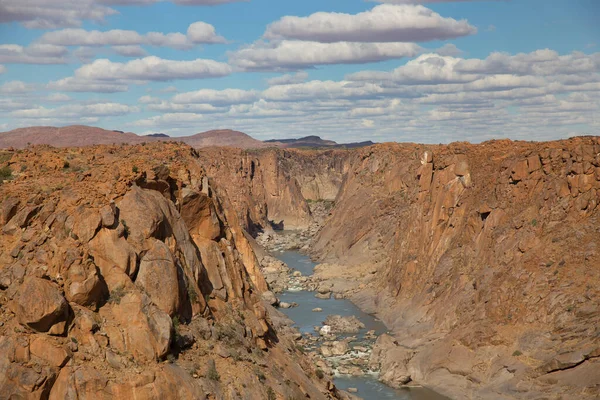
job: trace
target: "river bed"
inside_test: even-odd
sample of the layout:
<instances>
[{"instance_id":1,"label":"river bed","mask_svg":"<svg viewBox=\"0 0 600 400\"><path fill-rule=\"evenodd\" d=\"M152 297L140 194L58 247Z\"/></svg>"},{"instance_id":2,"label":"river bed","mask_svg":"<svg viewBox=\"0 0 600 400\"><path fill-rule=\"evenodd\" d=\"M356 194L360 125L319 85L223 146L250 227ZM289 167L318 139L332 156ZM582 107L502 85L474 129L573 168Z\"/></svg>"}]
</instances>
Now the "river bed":
<instances>
[{"instance_id":1,"label":"river bed","mask_svg":"<svg viewBox=\"0 0 600 400\"><path fill-rule=\"evenodd\" d=\"M310 333L315 334L314 326L321 326L328 315L336 314L343 316L355 315L365 326L356 336L358 340L352 344L363 344L367 331L374 330L377 336L388 331L385 325L379 320L373 316L365 313L347 299L321 299L315 297L315 293L297 288L293 288L279 295L280 301L290 303L298 303L297 307L280 310L295 322L295 326L304 334ZM350 388L358 389L357 395L366 400L393 399L402 400L448 400L447 398L426 388L414 387L399 389L394 389L378 381L376 373L357 376L343 375L336 373L334 382L338 388L346 390ZM295 251L273 252L273 255L281 260L294 270L299 271L305 276L311 275L316 264L307 256ZM312 312L316 308L321 308L323 312Z\"/></svg>"}]
</instances>

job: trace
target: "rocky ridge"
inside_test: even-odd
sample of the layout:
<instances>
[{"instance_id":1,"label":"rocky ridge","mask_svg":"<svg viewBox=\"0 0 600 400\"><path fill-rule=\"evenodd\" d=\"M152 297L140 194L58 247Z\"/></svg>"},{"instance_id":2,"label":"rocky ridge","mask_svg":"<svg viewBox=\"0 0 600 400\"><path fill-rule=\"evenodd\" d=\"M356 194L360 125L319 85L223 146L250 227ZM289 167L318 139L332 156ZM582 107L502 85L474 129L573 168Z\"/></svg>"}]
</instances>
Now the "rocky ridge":
<instances>
[{"instance_id":1,"label":"rocky ridge","mask_svg":"<svg viewBox=\"0 0 600 400\"><path fill-rule=\"evenodd\" d=\"M162 143L133 146L101 146L60 149L40 146L2 154L11 175L1 184L0 309L0 392L10 398L138 398L142 399L179 398L340 398L346 395L336 390L330 380L315 377L315 367L295 346L293 337L278 331L270 316L274 312L259 297L267 287L250 244L217 180L210 180L199 162L198 154L187 145Z\"/></svg>"},{"instance_id":2,"label":"rocky ridge","mask_svg":"<svg viewBox=\"0 0 600 400\"><path fill-rule=\"evenodd\" d=\"M364 287L351 289L350 297L366 311L378 313L395 335L380 337L371 362L380 366L383 381L396 387L410 381L424 384L452 397L489 398L596 398L599 394L600 294L595 283L600 279L598 244L598 207L600 183L600 145L597 138L585 137L546 143L495 141L474 145L459 142L446 146L391 144L375 146L355 152L330 217L318 234L311 253L319 259L361 270L369 264L377 273Z\"/></svg>"}]
</instances>

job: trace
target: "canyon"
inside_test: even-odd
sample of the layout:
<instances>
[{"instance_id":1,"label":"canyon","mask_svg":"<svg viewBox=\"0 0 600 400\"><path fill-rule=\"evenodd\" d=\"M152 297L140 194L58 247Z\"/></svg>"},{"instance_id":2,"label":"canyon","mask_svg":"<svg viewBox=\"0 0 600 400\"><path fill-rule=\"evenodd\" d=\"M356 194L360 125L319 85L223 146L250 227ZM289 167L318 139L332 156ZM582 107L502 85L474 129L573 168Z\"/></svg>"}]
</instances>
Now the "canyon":
<instances>
[{"instance_id":1,"label":"canyon","mask_svg":"<svg viewBox=\"0 0 600 400\"><path fill-rule=\"evenodd\" d=\"M17 398L161 398L175 392L178 398L349 398L297 345L298 335L262 297L276 286L277 279L269 276L277 262L259 245L278 240L283 248L300 249L317 261L313 282L318 290L349 299L367 313L376 315L390 330L376 339L368 362L389 386L423 385L451 398L597 398L600 394L600 256L599 252L600 140L596 137L580 137L551 142L490 141L479 144L424 145L388 143L353 149L207 148L195 149L182 143L162 142L68 148L37 146L0 153L1 166L10 172L0 186L2 238L0 245L0 390ZM282 238L278 230L298 232Z\"/></svg>"}]
</instances>

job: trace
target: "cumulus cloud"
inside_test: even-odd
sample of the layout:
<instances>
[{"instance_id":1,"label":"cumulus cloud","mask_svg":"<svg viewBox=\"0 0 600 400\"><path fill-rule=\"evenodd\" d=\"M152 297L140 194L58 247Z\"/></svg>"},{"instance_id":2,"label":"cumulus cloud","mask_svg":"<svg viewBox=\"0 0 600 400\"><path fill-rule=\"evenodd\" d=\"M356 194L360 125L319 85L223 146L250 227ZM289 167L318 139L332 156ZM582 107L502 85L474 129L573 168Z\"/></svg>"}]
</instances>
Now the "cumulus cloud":
<instances>
[{"instance_id":1,"label":"cumulus cloud","mask_svg":"<svg viewBox=\"0 0 600 400\"><path fill-rule=\"evenodd\" d=\"M161 0L63 0L59 1L51 0L1 0L0 5L0 23L19 22L28 28L39 29L50 29L81 26L83 21L91 21L102 24L108 16L119 14L116 10L107 6L114 5L151 5ZM193 6L210 6L247 0L171 0L174 4Z\"/></svg>"},{"instance_id":2,"label":"cumulus cloud","mask_svg":"<svg viewBox=\"0 0 600 400\"><path fill-rule=\"evenodd\" d=\"M132 80L147 81L166 81L178 79L198 79L225 76L231 74L231 68L229 65L212 60L204 59L199 59L188 61L168 60L153 56L143 58L130 61L126 63L113 62L107 59L100 59L81 67L75 71L75 76L82 79L104 81Z\"/></svg>"},{"instance_id":3,"label":"cumulus cloud","mask_svg":"<svg viewBox=\"0 0 600 400\"><path fill-rule=\"evenodd\" d=\"M267 84L270 86L282 85L291 84L301 83L306 81L308 77L308 73L304 71L301 71L294 74L286 74L272 78L267 80Z\"/></svg>"},{"instance_id":4,"label":"cumulus cloud","mask_svg":"<svg viewBox=\"0 0 600 400\"><path fill-rule=\"evenodd\" d=\"M288 40L269 42L258 42L230 54L230 62L243 70L290 70L310 68L318 65L368 63L414 56L420 51L420 47L412 43L362 43L350 42L324 43Z\"/></svg>"},{"instance_id":5,"label":"cumulus cloud","mask_svg":"<svg viewBox=\"0 0 600 400\"><path fill-rule=\"evenodd\" d=\"M462 2L466 2L483 1L481 0L368 0L370 1L379 3L394 4L398 5L407 4L418 4L435 3L439 3Z\"/></svg>"},{"instance_id":6,"label":"cumulus cloud","mask_svg":"<svg viewBox=\"0 0 600 400\"><path fill-rule=\"evenodd\" d=\"M108 7L97 4L94 0L63 0L59 2L51 0L3 0L0 3L0 23L19 22L28 28L45 29L51 29L59 27L69 27L80 26L83 20L90 20L99 23L103 22L107 16L117 14L117 11Z\"/></svg>"},{"instance_id":7,"label":"cumulus cloud","mask_svg":"<svg viewBox=\"0 0 600 400\"><path fill-rule=\"evenodd\" d=\"M186 34L176 32L172 33L151 32L143 34L130 30L124 30L116 29L105 31L77 29L69 28L45 33L36 41L47 45L97 47L104 46L116 46L115 51L123 53L127 56L133 52L134 46L147 45L159 47L169 47L182 50L187 50L198 44L223 43L227 41L216 33L214 26L203 22L195 22L189 26ZM139 47L134 49L139 54Z\"/></svg>"},{"instance_id":8,"label":"cumulus cloud","mask_svg":"<svg viewBox=\"0 0 600 400\"><path fill-rule=\"evenodd\" d=\"M370 10L353 15L352 14L319 12L306 17L286 16L268 26L264 36L268 39L290 39L328 43L339 42L419 42L449 39L476 33L477 29L464 20L458 21L451 18L445 18L425 7L416 5L400 5L382 4Z\"/></svg>"},{"instance_id":9,"label":"cumulus cloud","mask_svg":"<svg viewBox=\"0 0 600 400\"><path fill-rule=\"evenodd\" d=\"M257 93L254 91L249 91L238 89L227 89L221 90L203 89L201 90L177 94L173 98L173 103L185 103L208 104L220 106L236 104L249 103L257 100Z\"/></svg>"},{"instance_id":10,"label":"cumulus cloud","mask_svg":"<svg viewBox=\"0 0 600 400\"><path fill-rule=\"evenodd\" d=\"M48 44L33 44L27 47L14 44L4 44L0 46L0 63L41 64L62 64L67 62L66 58L68 51L65 47Z\"/></svg>"},{"instance_id":11,"label":"cumulus cloud","mask_svg":"<svg viewBox=\"0 0 600 400\"><path fill-rule=\"evenodd\" d=\"M231 67L227 64L205 59L199 59L188 61L167 60L153 56L133 60L125 63L113 62L107 59L99 59L82 66L76 70L74 76L51 82L47 85L47 89L71 92L100 92L109 93L126 91L130 83L139 84L151 81L168 81L180 79L198 79L228 76L232 71Z\"/></svg>"},{"instance_id":12,"label":"cumulus cloud","mask_svg":"<svg viewBox=\"0 0 600 400\"><path fill-rule=\"evenodd\" d=\"M188 28L187 33L187 38L193 43L225 43L226 39L221 36L217 35L214 26L204 22L199 21L191 24Z\"/></svg>"},{"instance_id":13,"label":"cumulus cloud","mask_svg":"<svg viewBox=\"0 0 600 400\"><path fill-rule=\"evenodd\" d=\"M17 94L22 93L29 92L33 90L33 85L20 81L10 81L0 85L0 93L5 94Z\"/></svg>"},{"instance_id":14,"label":"cumulus cloud","mask_svg":"<svg viewBox=\"0 0 600 400\"><path fill-rule=\"evenodd\" d=\"M117 54L126 57L142 57L146 55L147 55L147 53L142 47L135 45L126 45L124 46L113 46L113 51Z\"/></svg>"}]
</instances>

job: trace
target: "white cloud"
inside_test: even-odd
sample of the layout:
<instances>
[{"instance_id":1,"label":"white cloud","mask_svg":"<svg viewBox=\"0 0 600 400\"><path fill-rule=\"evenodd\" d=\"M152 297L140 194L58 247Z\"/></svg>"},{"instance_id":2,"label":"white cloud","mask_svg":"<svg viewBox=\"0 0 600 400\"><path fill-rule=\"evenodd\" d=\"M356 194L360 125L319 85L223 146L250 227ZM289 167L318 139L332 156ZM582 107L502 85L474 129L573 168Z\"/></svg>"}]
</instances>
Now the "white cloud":
<instances>
[{"instance_id":1,"label":"white cloud","mask_svg":"<svg viewBox=\"0 0 600 400\"><path fill-rule=\"evenodd\" d=\"M65 47L48 44L33 44L27 47L13 44L4 44L0 46L0 63L40 64L62 64L67 62L66 56L69 52Z\"/></svg>"},{"instance_id":2,"label":"white cloud","mask_svg":"<svg viewBox=\"0 0 600 400\"><path fill-rule=\"evenodd\" d=\"M304 71L301 71L294 74L286 74L272 78L267 80L267 84L270 86L282 85L291 84L301 83L306 81L308 77L308 73Z\"/></svg>"},{"instance_id":3,"label":"white cloud","mask_svg":"<svg viewBox=\"0 0 600 400\"><path fill-rule=\"evenodd\" d=\"M113 62L107 59L100 59L81 67L75 71L75 76L81 79L103 81L133 80L146 81L166 81L178 79L198 79L225 76L231 74L231 66L213 60L199 59L188 61L167 60L152 56L140 59L133 60L126 63Z\"/></svg>"},{"instance_id":4,"label":"white cloud","mask_svg":"<svg viewBox=\"0 0 600 400\"><path fill-rule=\"evenodd\" d=\"M216 34L215 28L211 25L203 22L195 22L190 25L186 34L180 33L171 33L151 32L143 34L130 30L124 30L116 29L105 31L77 29L70 28L45 33L36 41L39 43L63 46L84 46L88 47L111 46L132 46L147 45L159 47L169 47L182 50L186 50L191 48L198 44L221 43L226 42L225 38ZM121 49L124 53L126 50Z\"/></svg>"},{"instance_id":5,"label":"white cloud","mask_svg":"<svg viewBox=\"0 0 600 400\"><path fill-rule=\"evenodd\" d=\"M199 21L191 24L188 28L187 32L187 36L189 40L193 43L224 43L227 41L221 36L217 35L214 26L204 22Z\"/></svg>"},{"instance_id":6,"label":"white cloud","mask_svg":"<svg viewBox=\"0 0 600 400\"><path fill-rule=\"evenodd\" d=\"M257 93L254 91L249 91L238 89L227 89L221 90L203 89L197 91L181 93L174 96L173 101L174 103L185 104L209 104L219 106L237 104L250 103L257 100Z\"/></svg>"},{"instance_id":7,"label":"white cloud","mask_svg":"<svg viewBox=\"0 0 600 400\"><path fill-rule=\"evenodd\" d=\"M212 60L200 59L188 61L167 60L153 56L137 59L125 63L113 62L107 59L98 59L89 64L84 65L76 70L74 76L51 82L47 85L47 89L70 92L102 92L107 93L122 92L128 90L128 84L141 84L151 81L168 81L182 79L199 79L221 77L228 75L232 72L230 65Z\"/></svg>"},{"instance_id":8,"label":"white cloud","mask_svg":"<svg viewBox=\"0 0 600 400\"><path fill-rule=\"evenodd\" d=\"M52 93L46 97L46 100L52 102L66 102L71 100L71 97L65 94L61 93Z\"/></svg>"},{"instance_id":9,"label":"white cloud","mask_svg":"<svg viewBox=\"0 0 600 400\"><path fill-rule=\"evenodd\" d=\"M230 54L230 61L238 67L244 70L289 70L309 68L319 65L334 64L368 63L414 56L420 51L420 47L412 43L359 43L351 42L325 43L283 40L268 43L258 42Z\"/></svg>"},{"instance_id":10,"label":"white cloud","mask_svg":"<svg viewBox=\"0 0 600 400\"><path fill-rule=\"evenodd\" d=\"M88 81L72 77L68 77L57 81L50 82L46 87L50 90L73 92L90 92L107 93L124 92L128 90L127 84L121 83L102 82Z\"/></svg>"},{"instance_id":11,"label":"white cloud","mask_svg":"<svg viewBox=\"0 0 600 400\"><path fill-rule=\"evenodd\" d=\"M268 26L264 36L268 39L291 39L329 43L340 42L417 42L449 39L476 33L477 29L464 20L460 21L450 18L445 18L425 7L412 5L398 5L382 4L370 10L353 15L341 13L318 12L307 17L286 16Z\"/></svg>"},{"instance_id":12,"label":"white cloud","mask_svg":"<svg viewBox=\"0 0 600 400\"><path fill-rule=\"evenodd\" d=\"M131 124L132 126L145 127L150 127L159 126L165 124L169 126L185 125L189 127L189 123L193 123L202 120L203 116L199 114L191 113L168 113L158 116L156 116L141 120L136 121Z\"/></svg>"},{"instance_id":13,"label":"white cloud","mask_svg":"<svg viewBox=\"0 0 600 400\"><path fill-rule=\"evenodd\" d=\"M178 92L178 89L174 86L169 86L165 88L159 90L159 92L164 93L171 93Z\"/></svg>"},{"instance_id":14,"label":"white cloud","mask_svg":"<svg viewBox=\"0 0 600 400\"><path fill-rule=\"evenodd\" d=\"M20 81L10 81L5 83L0 86L0 93L5 94L16 94L29 92L33 90L33 85Z\"/></svg>"},{"instance_id":15,"label":"white cloud","mask_svg":"<svg viewBox=\"0 0 600 400\"><path fill-rule=\"evenodd\" d=\"M407 84L425 84L434 85L442 83L449 83L468 82L477 79L478 75L474 74L462 74L455 71L456 65L462 61L462 59L449 56L443 56L436 54L423 54L416 58L390 72L378 71L363 71L350 75L347 79L361 81L389 81Z\"/></svg>"},{"instance_id":16,"label":"white cloud","mask_svg":"<svg viewBox=\"0 0 600 400\"><path fill-rule=\"evenodd\" d=\"M106 16L117 14L116 10L98 4L93 0L63 0L59 1L49 0L2 0L0 3L0 23L19 22L28 28L43 29L50 29L60 27L72 27L81 25L82 20L90 20L99 23L103 22Z\"/></svg>"},{"instance_id":17,"label":"white cloud","mask_svg":"<svg viewBox=\"0 0 600 400\"><path fill-rule=\"evenodd\" d=\"M99 103L87 105L68 105L55 108L38 107L29 109L13 111L10 115L16 118L25 118L29 119L48 118L99 117L119 116L139 111L139 108L117 103Z\"/></svg>"},{"instance_id":18,"label":"white cloud","mask_svg":"<svg viewBox=\"0 0 600 400\"><path fill-rule=\"evenodd\" d=\"M142 57L148 54L142 47L135 45L125 45L123 46L112 46L113 51L119 55L126 57Z\"/></svg>"}]
</instances>

